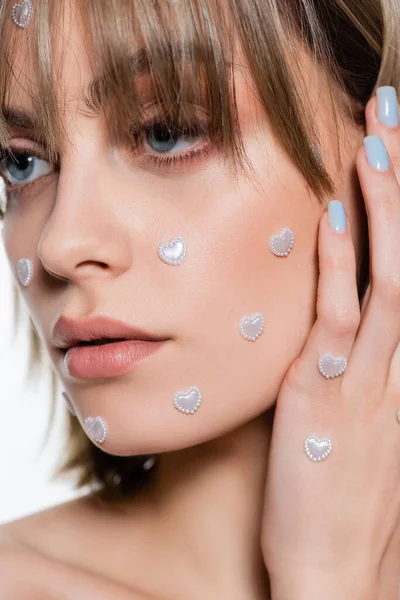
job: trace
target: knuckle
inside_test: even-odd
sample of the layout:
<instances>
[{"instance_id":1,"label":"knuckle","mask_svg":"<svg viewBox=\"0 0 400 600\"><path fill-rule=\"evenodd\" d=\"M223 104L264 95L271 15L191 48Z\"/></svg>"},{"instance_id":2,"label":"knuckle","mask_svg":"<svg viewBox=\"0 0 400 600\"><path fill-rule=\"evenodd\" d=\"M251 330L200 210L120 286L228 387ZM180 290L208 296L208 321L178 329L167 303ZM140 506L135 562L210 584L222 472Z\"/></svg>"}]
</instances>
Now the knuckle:
<instances>
[{"instance_id":1,"label":"knuckle","mask_svg":"<svg viewBox=\"0 0 400 600\"><path fill-rule=\"evenodd\" d=\"M341 272L349 270L349 259L347 255L345 257L343 254L333 253L328 253L325 257L324 263L325 267L328 271L337 272Z\"/></svg>"},{"instance_id":2,"label":"knuckle","mask_svg":"<svg viewBox=\"0 0 400 600\"><path fill-rule=\"evenodd\" d=\"M354 308L346 306L341 306L340 304L336 304L329 307L321 318L325 327L337 337L341 337L345 338L354 333L358 328L360 323L360 309L358 306Z\"/></svg>"}]
</instances>

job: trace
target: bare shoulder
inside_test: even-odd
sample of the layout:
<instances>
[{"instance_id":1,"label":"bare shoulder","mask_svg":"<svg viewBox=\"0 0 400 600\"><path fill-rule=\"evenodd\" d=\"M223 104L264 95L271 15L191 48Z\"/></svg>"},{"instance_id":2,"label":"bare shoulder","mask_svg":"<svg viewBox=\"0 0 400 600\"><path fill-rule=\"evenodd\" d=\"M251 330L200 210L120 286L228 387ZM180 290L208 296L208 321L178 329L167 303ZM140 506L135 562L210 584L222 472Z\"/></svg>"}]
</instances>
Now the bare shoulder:
<instances>
[{"instance_id":1,"label":"bare shoulder","mask_svg":"<svg viewBox=\"0 0 400 600\"><path fill-rule=\"evenodd\" d=\"M91 598L98 600L155 600L143 594L125 586L117 584L100 576L94 576L69 565L60 563L31 550L1 539L0 544L0 568L1 596L2 600L87 600Z\"/></svg>"},{"instance_id":2,"label":"bare shoulder","mask_svg":"<svg viewBox=\"0 0 400 600\"><path fill-rule=\"evenodd\" d=\"M84 499L79 498L74 500L53 506L21 518L0 525L0 541L3 557L6 551L23 552L30 551L34 553L63 561L68 558L69 551L73 552L77 548L72 548L74 533L77 529L81 512L84 505Z\"/></svg>"},{"instance_id":3,"label":"bare shoulder","mask_svg":"<svg viewBox=\"0 0 400 600\"><path fill-rule=\"evenodd\" d=\"M13 521L0 525L0 566L1 600L86 600L93 597L97 600L155 600L127 585L120 584L107 577L99 570L86 566L84 560L80 561L78 548L82 547L82 557L87 547L86 543L76 544L79 528L81 543L85 538L85 526L90 533L90 518L95 518L89 510L85 499L76 499Z\"/></svg>"}]
</instances>

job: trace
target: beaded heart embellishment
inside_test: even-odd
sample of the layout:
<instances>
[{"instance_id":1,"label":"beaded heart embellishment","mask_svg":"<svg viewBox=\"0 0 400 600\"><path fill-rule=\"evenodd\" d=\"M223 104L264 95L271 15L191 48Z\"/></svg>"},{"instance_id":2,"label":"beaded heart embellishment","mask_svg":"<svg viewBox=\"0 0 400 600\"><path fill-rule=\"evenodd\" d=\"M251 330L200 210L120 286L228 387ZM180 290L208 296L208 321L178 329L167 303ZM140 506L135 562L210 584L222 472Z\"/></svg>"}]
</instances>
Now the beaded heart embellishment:
<instances>
[{"instance_id":1,"label":"beaded heart embellishment","mask_svg":"<svg viewBox=\"0 0 400 600\"><path fill-rule=\"evenodd\" d=\"M170 243L164 243L160 244L158 251L159 257L166 263L172 265L178 265L182 264L187 252L187 247L185 242L180 236L175 236Z\"/></svg>"},{"instance_id":2,"label":"beaded heart embellishment","mask_svg":"<svg viewBox=\"0 0 400 600\"><path fill-rule=\"evenodd\" d=\"M260 313L256 313L249 316L244 316L240 321L240 329L242 336L246 339L250 341L255 341L260 337L264 330L264 316Z\"/></svg>"},{"instance_id":3,"label":"beaded heart embellishment","mask_svg":"<svg viewBox=\"0 0 400 600\"><path fill-rule=\"evenodd\" d=\"M323 460L330 454L332 447L331 440L327 439L322 439L318 438L314 433L305 440L305 448L307 456L314 462Z\"/></svg>"},{"instance_id":4,"label":"beaded heart embellishment","mask_svg":"<svg viewBox=\"0 0 400 600\"><path fill-rule=\"evenodd\" d=\"M286 227L281 230L278 234L273 235L270 239L270 249L273 254L280 257L284 257L288 255L291 251L293 247L294 243L294 234L291 229Z\"/></svg>"},{"instance_id":5,"label":"beaded heart embellishment","mask_svg":"<svg viewBox=\"0 0 400 600\"><path fill-rule=\"evenodd\" d=\"M344 373L347 367L347 359L344 357L336 357L329 353L326 353L320 357L318 363L319 371L324 377L328 379L337 377Z\"/></svg>"},{"instance_id":6,"label":"beaded heart embellishment","mask_svg":"<svg viewBox=\"0 0 400 600\"><path fill-rule=\"evenodd\" d=\"M202 397L200 390L193 386L188 388L184 391L175 393L175 397L174 404L177 409L182 412L186 414L194 414L198 409L201 403Z\"/></svg>"},{"instance_id":7,"label":"beaded heart embellishment","mask_svg":"<svg viewBox=\"0 0 400 600\"><path fill-rule=\"evenodd\" d=\"M33 11L32 4L31 0L25 0L19 3L15 3L12 8L12 17L13 21L18 27L23 28L27 27L32 17Z\"/></svg>"},{"instance_id":8,"label":"beaded heart embellishment","mask_svg":"<svg viewBox=\"0 0 400 600\"><path fill-rule=\"evenodd\" d=\"M96 416L98 417L87 417L84 422L84 428L87 434L95 441L101 445L105 440L108 432L106 423L102 417Z\"/></svg>"}]
</instances>

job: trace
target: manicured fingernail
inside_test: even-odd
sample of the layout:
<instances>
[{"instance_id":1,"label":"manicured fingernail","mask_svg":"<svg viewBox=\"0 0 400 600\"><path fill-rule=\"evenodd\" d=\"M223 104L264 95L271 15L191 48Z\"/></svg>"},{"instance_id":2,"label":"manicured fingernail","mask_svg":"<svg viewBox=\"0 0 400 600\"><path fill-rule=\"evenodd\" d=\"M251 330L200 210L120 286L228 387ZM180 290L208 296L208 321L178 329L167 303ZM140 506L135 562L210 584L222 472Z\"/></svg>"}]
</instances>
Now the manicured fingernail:
<instances>
[{"instance_id":1,"label":"manicured fingernail","mask_svg":"<svg viewBox=\"0 0 400 600\"><path fill-rule=\"evenodd\" d=\"M333 200L328 203L328 216L330 225L333 230L338 233L346 233L347 222L346 215L343 203L338 200Z\"/></svg>"},{"instance_id":2,"label":"manicured fingernail","mask_svg":"<svg viewBox=\"0 0 400 600\"><path fill-rule=\"evenodd\" d=\"M364 138L364 145L367 157L369 163L372 168L378 171L385 171L389 170L390 166L389 161L389 157L384 143L381 137L375 135L371 135Z\"/></svg>"},{"instance_id":3,"label":"manicured fingernail","mask_svg":"<svg viewBox=\"0 0 400 600\"><path fill-rule=\"evenodd\" d=\"M390 128L395 128L399 126L399 113L397 93L395 88L390 86L382 86L377 89L378 118L382 124Z\"/></svg>"}]
</instances>

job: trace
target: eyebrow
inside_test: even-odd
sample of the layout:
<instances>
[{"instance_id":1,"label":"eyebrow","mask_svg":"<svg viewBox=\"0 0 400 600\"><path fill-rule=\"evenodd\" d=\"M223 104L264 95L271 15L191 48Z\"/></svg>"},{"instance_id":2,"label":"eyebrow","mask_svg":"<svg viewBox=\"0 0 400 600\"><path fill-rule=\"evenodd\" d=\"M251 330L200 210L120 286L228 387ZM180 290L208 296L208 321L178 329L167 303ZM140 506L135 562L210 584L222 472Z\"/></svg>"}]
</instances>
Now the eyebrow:
<instances>
[{"instance_id":1,"label":"eyebrow","mask_svg":"<svg viewBox=\"0 0 400 600\"><path fill-rule=\"evenodd\" d=\"M37 140L38 137L39 125L35 116L31 113L22 109L9 106L4 106L1 110L2 117L9 128L20 130ZM107 78L106 74L102 74L91 81L88 87L88 92L84 94L83 98L85 105L93 115L100 113L104 102L103 90L106 90L107 82ZM150 73L150 53L144 48L140 48L139 50L129 55L128 60L130 64L133 79L136 79L143 75ZM176 52L180 53L182 49L181 44L174 44Z\"/></svg>"}]
</instances>

